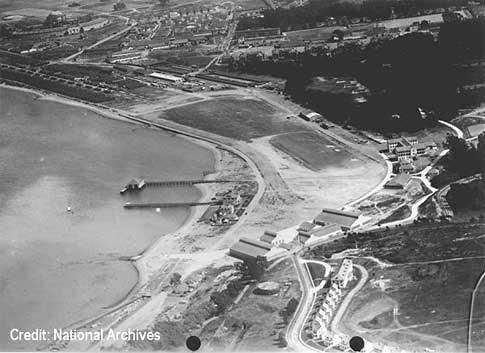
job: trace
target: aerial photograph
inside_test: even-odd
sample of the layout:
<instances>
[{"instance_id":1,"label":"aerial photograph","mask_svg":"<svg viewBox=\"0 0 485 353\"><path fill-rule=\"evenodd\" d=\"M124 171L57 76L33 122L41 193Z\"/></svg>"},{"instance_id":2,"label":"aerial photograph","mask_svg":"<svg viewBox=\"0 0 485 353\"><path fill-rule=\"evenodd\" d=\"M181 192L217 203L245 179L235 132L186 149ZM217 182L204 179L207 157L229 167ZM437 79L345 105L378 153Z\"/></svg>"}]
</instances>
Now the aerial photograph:
<instances>
[{"instance_id":1,"label":"aerial photograph","mask_svg":"<svg viewBox=\"0 0 485 353\"><path fill-rule=\"evenodd\" d=\"M485 12L485 0L0 0L0 352L68 351L259 352L357 352L396 353L434 352L485 353Z\"/></svg>"}]
</instances>

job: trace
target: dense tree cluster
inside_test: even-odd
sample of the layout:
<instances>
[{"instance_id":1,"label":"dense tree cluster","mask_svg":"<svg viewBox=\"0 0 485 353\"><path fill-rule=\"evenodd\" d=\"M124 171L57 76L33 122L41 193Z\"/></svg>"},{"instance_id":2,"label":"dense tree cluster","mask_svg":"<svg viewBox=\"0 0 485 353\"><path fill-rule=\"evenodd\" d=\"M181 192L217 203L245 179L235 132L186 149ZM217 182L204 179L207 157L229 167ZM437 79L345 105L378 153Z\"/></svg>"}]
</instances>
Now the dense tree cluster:
<instances>
[{"instance_id":1,"label":"dense tree cluster","mask_svg":"<svg viewBox=\"0 0 485 353\"><path fill-rule=\"evenodd\" d=\"M286 91L294 100L323 114L332 120L343 123L348 122L356 126L384 131L418 129L437 118L447 120L454 117L458 108L476 104L483 100L484 90L477 90L473 95L459 89L462 84L469 84L469 72L458 64L463 62L483 59L485 51L485 20L474 20L461 23L444 23L437 41L430 33L417 32L391 39L375 40L365 47L358 44L348 44L330 52L323 48L307 51L301 54L293 53L282 60L265 60L260 56L247 57L230 63L230 70L275 75L286 79ZM315 76L348 76L355 77L371 91L365 104L355 104L350 95L308 90L308 85ZM426 120L421 116L418 107L427 113Z\"/></svg>"},{"instance_id":2,"label":"dense tree cluster","mask_svg":"<svg viewBox=\"0 0 485 353\"><path fill-rule=\"evenodd\" d=\"M461 178L485 172L485 134L479 135L479 142L477 148L471 146L463 140L453 136L448 137L446 147L450 149L446 164L447 172L454 173L456 178ZM477 180L472 182L466 183L452 184L446 197L450 205L454 210L471 209L481 209L485 208L485 180Z\"/></svg>"},{"instance_id":3,"label":"dense tree cluster","mask_svg":"<svg viewBox=\"0 0 485 353\"><path fill-rule=\"evenodd\" d=\"M432 185L438 188L451 183L458 179L465 178L476 174L485 172L485 134L479 135L479 142L476 148L464 140L452 135L448 135L445 146L449 151L448 155L444 158L443 163L445 170L439 175L432 179Z\"/></svg>"},{"instance_id":4,"label":"dense tree cluster","mask_svg":"<svg viewBox=\"0 0 485 353\"><path fill-rule=\"evenodd\" d=\"M398 17L409 17L419 15L424 11L452 6L459 6L466 5L468 1L462 0L433 0L429 1L413 0L370 0L362 2L348 2L311 0L308 4L300 7L289 9L280 8L274 9L268 9L262 12L263 17L242 17L239 22L238 27L240 30L253 28L274 27L278 27L283 31L313 28L317 26L317 23L326 21L330 17L334 17L340 19L340 24L345 24L345 18L366 18L373 21L378 20L389 19L392 13Z\"/></svg>"}]
</instances>

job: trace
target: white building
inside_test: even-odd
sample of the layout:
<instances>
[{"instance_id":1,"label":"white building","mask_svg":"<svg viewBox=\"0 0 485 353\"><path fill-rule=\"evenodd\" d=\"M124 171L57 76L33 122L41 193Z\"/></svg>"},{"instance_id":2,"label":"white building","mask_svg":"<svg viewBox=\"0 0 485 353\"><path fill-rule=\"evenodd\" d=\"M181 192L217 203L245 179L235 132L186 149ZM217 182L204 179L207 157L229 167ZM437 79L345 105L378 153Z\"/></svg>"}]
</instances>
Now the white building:
<instances>
[{"instance_id":1,"label":"white building","mask_svg":"<svg viewBox=\"0 0 485 353\"><path fill-rule=\"evenodd\" d=\"M178 83L183 81L183 78L181 77L176 76L162 73L154 72L148 76L155 78L160 79L174 83Z\"/></svg>"},{"instance_id":2,"label":"white building","mask_svg":"<svg viewBox=\"0 0 485 353\"><path fill-rule=\"evenodd\" d=\"M91 21L82 23L76 26L70 27L67 30L68 34L77 34L81 32L81 28L86 32L95 29L101 28L108 24L108 19L104 18L98 18Z\"/></svg>"},{"instance_id":3,"label":"white building","mask_svg":"<svg viewBox=\"0 0 485 353\"><path fill-rule=\"evenodd\" d=\"M348 287L347 286L348 282L352 280L353 276L353 271L352 260L348 259L344 259L340 267L338 272L332 280L333 283L337 285L340 289Z\"/></svg>"}]
</instances>

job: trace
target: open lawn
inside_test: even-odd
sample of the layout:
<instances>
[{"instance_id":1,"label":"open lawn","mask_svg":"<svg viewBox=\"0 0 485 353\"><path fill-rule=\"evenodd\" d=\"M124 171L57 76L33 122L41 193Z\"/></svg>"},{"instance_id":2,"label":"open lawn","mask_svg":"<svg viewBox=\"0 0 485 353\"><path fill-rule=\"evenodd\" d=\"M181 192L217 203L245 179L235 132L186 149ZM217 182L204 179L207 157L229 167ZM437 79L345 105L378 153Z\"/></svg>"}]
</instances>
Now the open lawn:
<instances>
[{"instance_id":1,"label":"open lawn","mask_svg":"<svg viewBox=\"0 0 485 353\"><path fill-rule=\"evenodd\" d=\"M478 136L481 132L485 131L485 119L477 114L477 116L463 116L453 119L451 122L462 130L467 138Z\"/></svg>"},{"instance_id":2,"label":"open lawn","mask_svg":"<svg viewBox=\"0 0 485 353\"><path fill-rule=\"evenodd\" d=\"M329 166L340 166L351 160L352 156L345 148L329 140L325 136L312 132L296 132L294 133L278 135L270 139L270 143L274 146L292 157L303 164L308 168L317 171Z\"/></svg>"},{"instance_id":3,"label":"open lawn","mask_svg":"<svg viewBox=\"0 0 485 353\"><path fill-rule=\"evenodd\" d=\"M221 97L176 108L165 111L160 117L181 124L227 137L247 141L254 138L287 132L307 130L302 124L294 120L286 120L280 111L263 101L251 98L247 99L230 97Z\"/></svg>"},{"instance_id":4,"label":"open lawn","mask_svg":"<svg viewBox=\"0 0 485 353\"><path fill-rule=\"evenodd\" d=\"M485 131L485 123L481 123L483 124L478 124L472 125L467 127L470 137L475 137L479 135Z\"/></svg>"}]
</instances>

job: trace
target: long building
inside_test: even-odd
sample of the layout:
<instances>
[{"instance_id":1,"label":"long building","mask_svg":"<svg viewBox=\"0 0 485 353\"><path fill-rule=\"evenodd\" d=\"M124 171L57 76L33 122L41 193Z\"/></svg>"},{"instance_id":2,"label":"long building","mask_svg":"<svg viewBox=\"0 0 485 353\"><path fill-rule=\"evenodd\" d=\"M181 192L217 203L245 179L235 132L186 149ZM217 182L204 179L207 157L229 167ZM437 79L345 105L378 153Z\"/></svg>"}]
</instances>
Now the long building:
<instances>
[{"instance_id":1,"label":"long building","mask_svg":"<svg viewBox=\"0 0 485 353\"><path fill-rule=\"evenodd\" d=\"M230 248L229 253L230 256L238 259L244 261L255 261L259 258L265 256L268 251L262 248L246 243L240 241L237 242Z\"/></svg>"},{"instance_id":2,"label":"long building","mask_svg":"<svg viewBox=\"0 0 485 353\"><path fill-rule=\"evenodd\" d=\"M356 226L360 217L360 214L352 212L348 212L329 208L324 208L321 213L317 215L313 221L315 224L323 226L330 224L336 224L340 226L342 230L346 231L351 229Z\"/></svg>"},{"instance_id":3,"label":"long building","mask_svg":"<svg viewBox=\"0 0 485 353\"><path fill-rule=\"evenodd\" d=\"M265 241L262 241L243 237L231 247L229 251L229 255L235 258L245 261L255 261L261 258L265 259L268 252L272 249L273 245Z\"/></svg>"},{"instance_id":4,"label":"long building","mask_svg":"<svg viewBox=\"0 0 485 353\"><path fill-rule=\"evenodd\" d=\"M183 78L177 76L161 73L157 72L153 72L153 73L149 75L151 77L164 80L170 82L175 83L184 81L183 80Z\"/></svg>"},{"instance_id":5,"label":"long building","mask_svg":"<svg viewBox=\"0 0 485 353\"><path fill-rule=\"evenodd\" d=\"M240 30L235 32L234 39L238 40L242 38L247 39L265 37L273 36L277 36L281 35L281 31L280 28L259 28L261 29L256 29Z\"/></svg>"}]
</instances>

